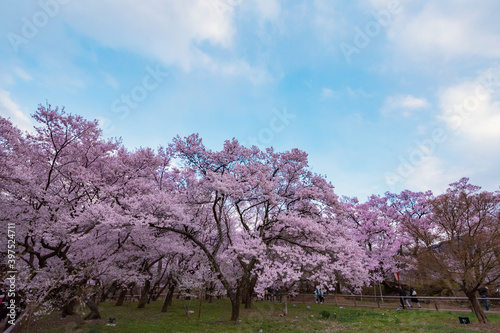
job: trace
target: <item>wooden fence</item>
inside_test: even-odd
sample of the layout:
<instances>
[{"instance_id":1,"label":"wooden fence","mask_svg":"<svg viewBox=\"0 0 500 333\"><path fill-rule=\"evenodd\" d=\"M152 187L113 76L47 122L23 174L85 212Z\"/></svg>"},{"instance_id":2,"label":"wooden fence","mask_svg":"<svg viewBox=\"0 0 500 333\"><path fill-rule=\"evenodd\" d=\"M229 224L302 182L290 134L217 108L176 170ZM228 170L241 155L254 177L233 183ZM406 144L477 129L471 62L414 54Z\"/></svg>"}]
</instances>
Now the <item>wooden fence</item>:
<instances>
[{"instance_id":1,"label":"wooden fence","mask_svg":"<svg viewBox=\"0 0 500 333\"><path fill-rule=\"evenodd\" d=\"M339 294L324 295L324 304L343 306L366 307L389 308L395 309L400 307L400 296L347 295ZM472 311L467 297L453 297L405 296L405 308L408 308L406 300L411 303L411 298L417 298L420 304L422 310L447 311L455 311L457 312ZM483 301L487 300L489 304L490 312L500 312L500 298L478 298L480 304L483 306ZM315 303L315 296L311 294L299 294L291 299L290 302L307 303ZM413 309L418 309L418 305L414 303Z\"/></svg>"}]
</instances>

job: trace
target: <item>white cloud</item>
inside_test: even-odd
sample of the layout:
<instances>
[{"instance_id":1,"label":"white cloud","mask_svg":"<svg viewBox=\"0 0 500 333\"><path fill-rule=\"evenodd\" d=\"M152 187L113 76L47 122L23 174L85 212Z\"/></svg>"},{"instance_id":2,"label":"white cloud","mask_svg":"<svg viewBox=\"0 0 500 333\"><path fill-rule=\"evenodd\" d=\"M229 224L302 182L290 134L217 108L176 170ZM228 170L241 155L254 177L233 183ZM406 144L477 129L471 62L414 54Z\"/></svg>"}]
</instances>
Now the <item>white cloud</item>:
<instances>
[{"instance_id":1,"label":"white cloud","mask_svg":"<svg viewBox=\"0 0 500 333\"><path fill-rule=\"evenodd\" d=\"M14 69L14 73L20 78L26 81L31 81L32 79L31 75L29 74L24 70L21 68L17 67L15 68Z\"/></svg>"},{"instance_id":2,"label":"white cloud","mask_svg":"<svg viewBox=\"0 0 500 333\"><path fill-rule=\"evenodd\" d=\"M388 26L388 37L405 55L418 58L425 57L440 57L451 58L461 56L477 56L495 58L500 56L500 36L497 32L500 28L500 22L497 17L498 1L488 0L478 2L450 0L432 0L425 2L421 5L413 1L402 2L403 13L395 17L394 23Z\"/></svg>"},{"instance_id":3,"label":"white cloud","mask_svg":"<svg viewBox=\"0 0 500 333\"><path fill-rule=\"evenodd\" d=\"M374 96L374 94L368 93L362 88L360 88L354 89L348 86L344 88L339 90L334 90L328 87L323 87L321 90L321 97L324 98L337 98L341 96L346 96L352 98L369 98Z\"/></svg>"},{"instance_id":4,"label":"white cloud","mask_svg":"<svg viewBox=\"0 0 500 333\"><path fill-rule=\"evenodd\" d=\"M498 170L500 169L500 151L497 146L500 141L500 67L488 69L476 77L441 89L438 94L440 106L440 112L436 118L442 121L448 130L449 139L446 145L448 152L454 154L454 164L466 168L469 172L462 174L480 181L479 185L490 190L498 189L498 185L500 181Z\"/></svg>"},{"instance_id":5,"label":"white cloud","mask_svg":"<svg viewBox=\"0 0 500 333\"><path fill-rule=\"evenodd\" d=\"M256 5L259 13L262 18L261 19L274 21L278 19L281 11L281 7L279 1L275 0L255 0Z\"/></svg>"},{"instance_id":6,"label":"white cloud","mask_svg":"<svg viewBox=\"0 0 500 333\"><path fill-rule=\"evenodd\" d=\"M478 145L483 149L490 148L490 150L497 150L496 143L500 142L500 68L491 68L474 79L443 89L439 94L440 105L441 111L438 118L443 121L452 132L465 139L476 147Z\"/></svg>"},{"instance_id":7,"label":"white cloud","mask_svg":"<svg viewBox=\"0 0 500 333\"><path fill-rule=\"evenodd\" d=\"M231 4L239 2L219 0L210 1L198 0L151 0L139 2L131 0L124 0L119 2L112 0L90 0L83 2L72 2L66 9L66 19L68 24L84 34L98 41L105 47L127 50L158 59L168 65L173 64L181 66L185 69L189 69L198 59L199 45L206 42L224 48L230 47L235 30L233 24L234 8Z\"/></svg>"},{"instance_id":8,"label":"white cloud","mask_svg":"<svg viewBox=\"0 0 500 333\"><path fill-rule=\"evenodd\" d=\"M332 89L325 87L322 89L321 96L324 98L333 98L337 96L337 94Z\"/></svg>"},{"instance_id":9,"label":"white cloud","mask_svg":"<svg viewBox=\"0 0 500 333\"><path fill-rule=\"evenodd\" d=\"M310 18L303 18L311 22L311 24L314 29L314 37L321 41L328 52L336 52L339 40L351 38L352 26L352 22L349 21L349 17L342 12L340 3L336 1L320 0L316 0L313 2L314 16ZM301 11L305 13L309 10L306 8Z\"/></svg>"},{"instance_id":10,"label":"white cloud","mask_svg":"<svg viewBox=\"0 0 500 333\"><path fill-rule=\"evenodd\" d=\"M470 177L486 189L493 190L498 187L500 163L500 152L497 147L500 140L500 67L486 70L476 77L443 88L438 92L439 106L439 113L437 117L445 126L445 130L439 128L435 130L443 131L442 140L435 141L429 146L418 147L405 156L393 173L386 177L386 183L391 186L404 187L420 191L430 189L437 193L445 191L449 184L465 176ZM423 103L414 102L400 103L410 106L418 106ZM417 149L423 153L416 153Z\"/></svg>"},{"instance_id":11,"label":"white cloud","mask_svg":"<svg viewBox=\"0 0 500 333\"><path fill-rule=\"evenodd\" d=\"M206 68L214 72L218 72L224 75L231 76L241 76L246 78L255 84L262 84L267 82L272 79L270 75L266 69L252 66L247 62L243 60L239 60L223 63L219 63L213 58L208 55L204 54L199 54L199 63L202 64Z\"/></svg>"},{"instance_id":12,"label":"white cloud","mask_svg":"<svg viewBox=\"0 0 500 333\"><path fill-rule=\"evenodd\" d=\"M113 76L107 73L102 73L103 76L106 83L113 88L116 89L120 87L120 85L117 79Z\"/></svg>"},{"instance_id":13,"label":"white cloud","mask_svg":"<svg viewBox=\"0 0 500 333\"><path fill-rule=\"evenodd\" d=\"M268 82L271 78L269 73L265 69L253 67L245 61L240 60L232 63L226 64L219 66L222 73L227 75L242 76L248 78L252 83L257 84L262 84Z\"/></svg>"},{"instance_id":14,"label":"white cloud","mask_svg":"<svg viewBox=\"0 0 500 333\"><path fill-rule=\"evenodd\" d=\"M436 194L441 194L447 189L449 184L458 180L467 174L467 172L456 167L449 167L445 161L435 156L425 156L418 165L411 167L413 168L411 173L405 180L405 187L414 191L421 191L432 190Z\"/></svg>"},{"instance_id":15,"label":"white cloud","mask_svg":"<svg viewBox=\"0 0 500 333\"><path fill-rule=\"evenodd\" d=\"M11 100L10 93L5 90L0 88L0 114L6 118L10 118L10 121L20 129L23 130L30 131L33 129L33 125L29 117L24 114L16 103Z\"/></svg>"},{"instance_id":16,"label":"white cloud","mask_svg":"<svg viewBox=\"0 0 500 333\"><path fill-rule=\"evenodd\" d=\"M366 97L371 97L374 95L369 93L368 93L361 88L354 89L350 87L346 87L346 93L351 97L357 98L359 97L368 98Z\"/></svg>"},{"instance_id":17,"label":"white cloud","mask_svg":"<svg viewBox=\"0 0 500 333\"><path fill-rule=\"evenodd\" d=\"M381 109L381 113L384 115L388 115L394 112L398 112L406 117L410 116L413 111L417 109L425 108L429 106L429 104L425 98L418 98L414 96L410 95L396 95L394 96L389 96L385 99L383 107Z\"/></svg>"}]
</instances>

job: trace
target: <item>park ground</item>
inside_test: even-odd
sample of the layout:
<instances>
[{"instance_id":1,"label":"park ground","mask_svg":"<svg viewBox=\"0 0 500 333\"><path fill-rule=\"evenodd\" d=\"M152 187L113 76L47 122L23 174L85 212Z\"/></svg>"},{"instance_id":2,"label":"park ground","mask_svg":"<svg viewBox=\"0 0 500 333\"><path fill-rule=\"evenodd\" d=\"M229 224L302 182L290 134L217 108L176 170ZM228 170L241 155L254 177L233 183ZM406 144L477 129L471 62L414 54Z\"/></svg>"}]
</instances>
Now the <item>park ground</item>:
<instances>
[{"instance_id":1,"label":"park ground","mask_svg":"<svg viewBox=\"0 0 500 333\"><path fill-rule=\"evenodd\" d=\"M100 307L103 320L83 321L81 314L62 319L55 313L41 317L35 322L31 322L28 332L52 333L75 332L81 333L178 332L259 332L263 333L276 332L399 332L500 332L500 314L489 314L490 325L479 325L474 315L469 312L464 314L447 311L430 311L362 308L334 306L334 305L290 303L288 316L282 316L283 304L268 302L256 302L251 310L241 309L240 319L237 323L229 321L230 313L230 303L226 300L216 300L212 303L202 302L199 320L200 302L194 299L189 305L190 318L187 317L185 310L186 301L176 300L166 313L160 313L161 302L153 302L144 309L137 309L137 303L130 303L119 308L112 303L102 303ZM459 324L458 316L470 317L471 325ZM107 326L108 317L116 317L116 326Z\"/></svg>"}]
</instances>

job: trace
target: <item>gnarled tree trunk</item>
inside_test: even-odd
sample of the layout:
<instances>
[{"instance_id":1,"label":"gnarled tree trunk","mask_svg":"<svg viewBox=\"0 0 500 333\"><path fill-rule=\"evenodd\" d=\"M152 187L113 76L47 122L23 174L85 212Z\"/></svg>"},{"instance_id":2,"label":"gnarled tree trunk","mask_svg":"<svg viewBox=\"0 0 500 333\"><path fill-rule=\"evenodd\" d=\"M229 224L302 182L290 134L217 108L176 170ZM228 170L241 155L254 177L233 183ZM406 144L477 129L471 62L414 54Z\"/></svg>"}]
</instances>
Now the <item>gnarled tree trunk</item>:
<instances>
[{"instance_id":1,"label":"gnarled tree trunk","mask_svg":"<svg viewBox=\"0 0 500 333\"><path fill-rule=\"evenodd\" d=\"M101 317L98 307L98 298L96 293L93 293L85 302L87 306L90 310L90 313L86 316L84 318L85 320L100 319Z\"/></svg>"},{"instance_id":2,"label":"gnarled tree trunk","mask_svg":"<svg viewBox=\"0 0 500 333\"><path fill-rule=\"evenodd\" d=\"M161 312L167 312L167 309L172 303L173 296L176 285L175 283L172 283L169 287L163 304Z\"/></svg>"},{"instance_id":3,"label":"gnarled tree trunk","mask_svg":"<svg viewBox=\"0 0 500 333\"><path fill-rule=\"evenodd\" d=\"M142 291L138 306L138 308L144 308L147 302L150 288L151 284L150 280L146 280L143 289L142 287Z\"/></svg>"},{"instance_id":4,"label":"gnarled tree trunk","mask_svg":"<svg viewBox=\"0 0 500 333\"><path fill-rule=\"evenodd\" d=\"M63 318L69 315L74 315L75 313L75 308L77 304L77 302L75 299L71 299L67 304L62 307L61 315Z\"/></svg>"},{"instance_id":5,"label":"gnarled tree trunk","mask_svg":"<svg viewBox=\"0 0 500 333\"><path fill-rule=\"evenodd\" d=\"M249 309L251 308L252 300L252 296L254 291L255 285L257 281L257 277L253 276L252 278L248 279L245 283L243 287L243 292L242 296L244 305L245 305L245 309Z\"/></svg>"},{"instance_id":6,"label":"gnarled tree trunk","mask_svg":"<svg viewBox=\"0 0 500 333\"><path fill-rule=\"evenodd\" d=\"M231 317L231 321L237 321L239 318L240 305L242 298L242 287L238 286L235 292L228 293L228 295L230 299L232 307Z\"/></svg>"},{"instance_id":7,"label":"gnarled tree trunk","mask_svg":"<svg viewBox=\"0 0 500 333\"><path fill-rule=\"evenodd\" d=\"M489 321L481 307L479 302L476 296L475 292L466 292L466 296L467 296L470 302L472 310L473 310L479 322L480 323L484 324L488 324L490 322Z\"/></svg>"},{"instance_id":8,"label":"gnarled tree trunk","mask_svg":"<svg viewBox=\"0 0 500 333\"><path fill-rule=\"evenodd\" d=\"M128 291L127 288L122 288L119 295L118 299L115 305L116 306L122 306L124 302L127 292Z\"/></svg>"},{"instance_id":9,"label":"gnarled tree trunk","mask_svg":"<svg viewBox=\"0 0 500 333\"><path fill-rule=\"evenodd\" d=\"M114 281L110 287L106 290L104 287L103 290L101 298L101 302L105 302L109 294L115 293L118 287L118 285L116 281Z\"/></svg>"}]
</instances>

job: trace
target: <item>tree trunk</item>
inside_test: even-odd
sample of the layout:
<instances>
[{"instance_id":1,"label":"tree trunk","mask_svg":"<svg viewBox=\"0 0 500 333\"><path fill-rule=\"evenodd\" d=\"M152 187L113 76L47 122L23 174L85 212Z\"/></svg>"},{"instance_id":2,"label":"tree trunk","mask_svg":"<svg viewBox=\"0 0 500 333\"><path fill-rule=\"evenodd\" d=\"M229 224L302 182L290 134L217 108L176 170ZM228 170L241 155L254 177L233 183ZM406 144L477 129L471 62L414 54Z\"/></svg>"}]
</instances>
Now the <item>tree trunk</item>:
<instances>
[{"instance_id":1,"label":"tree trunk","mask_svg":"<svg viewBox=\"0 0 500 333\"><path fill-rule=\"evenodd\" d=\"M163 293L166 288L170 283L168 281L163 287L156 292L153 298L153 301L157 301L159 297L161 294L162 293Z\"/></svg>"},{"instance_id":2,"label":"tree trunk","mask_svg":"<svg viewBox=\"0 0 500 333\"><path fill-rule=\"evenodd\" d=\"M84 317L85 320L100 319L101 317L98 307L98 299L96 293L93 293L85 302L88 307L89 307L90 311L88 315Z\"/></svg>"},{"instance_id":3,"label":"tree trunk","mask_svg":"<svg viewBox=\"0 0 500 333\"><path fill-rule=\"evenodd\" d=\"M479 323L486 324L490 323L488 319L484 313L474 292L466 292L466 294L470 302L472 310L473 310L477 318Z\"/></svg>"},{"instance_id":4,"label":"tree trunk","mask_svg":"<svg viewBox=\"0 0 500 333\"><path fill-rule=\"evenodd\" d=\"M61 315L63 318L69 315L73 315L75 314L75 310L74 312L77 303L75 299L71 299L67 304L63 306L62 310Z\"/></svg>"},{"instance_id":5,"label":"tree trunk","mask_svg":"<svg viewBox=\"0 0 500 333\"><path fill-rule=\"evenodd\" d=\"M214 283L210 283L210 285L206 288L205 293L205 300L209 302L207 303L212 303L213 299L213 294L215 291L215 285Z\"/></svg>"},{"instance_id":6,"label":"tree trunk","mask_svg":"<svg viewBox=\"0 0 500 333\"><path fill-rule=\"evenodd\" d=\"M231 321L237 321L239 318L240 305L242 297L242 293L241 286L238 286L236 292L228 295L230 299L232 307L231 317Z\"/></svg>"},{"instance_id":7,"label":"tree trunk","mask_svg":"<svg viewBox=\"0 0 500 333\"><path fill-rule=\"evenodd\" d=\"M283 312L284 316L287 316L288 314L287 303L288 305L288 293L286 293L282 296L284 296L284 305Z\"/></svg>"},{"instance_id":8,"label":"tree trunk","mask_svg":"<svg viewBox=\"0 0 500 333\"><path fill-rule=\"evenodd\" d=\"M171 306L172 304L174 293L176 285L175 283L174 286L173 284L169 290L168 299L167 298L168 302L168 306Z\"/></svg>"},{"instance_id":9,"label":"tree trunk","mask_svg":"<svg viewBox=\"0 0 500 333\"><path fill-rule=\"evenodd\" d=\"M162 313L166 313L169 305L168 303L168 299L169 295L167 292L167 296L166 294L162 307L161 311Z\"/></svg>"},{"instance_id":10,"label":"tree trunk","mask_svg":"<svg viewBox=\"0 0 500 333\"><path fill-rule=\"evenodd\" d=\"M139 301L138 308L144 308L148 300L149 292L151 284L150 280L146 280L145 283L145 284L142 290L141 296Z\"/></svg>"},{"instance_id":11,"label":"tree trunk","mask_svg":"<svg viewBox=\"0 0 500 333\"><path fill-rule=\"evenodd\" d=\"M115 305L116 306L122 306L124 302L127 293L127 289L126 288L122 288L119 295L118 299Z\"/></svg>"},{"instance_id":12,"label":"tree trunk","mask_svg":"<svg viewBox=\"0 0 500 333\"><path fill-rule=\"evenodd\" d=\"M243 288L242 299L243 297L243 304L245 305L244 309L251 309L252 300L252 296L254 291L255 285L257 281L257 277L255 276L251 278L250 278L244 283Z\"/></svg>"},{"instance_id":13,"label":"tree trunk","mask_svg":"<svg viewBox=\"0 0 500 333\"><path fill-rule=\"evenodd\" d=\"M101 298L101 302L105 302L109 294L116 292L117 288L117 283L115 280L110 287L106 290L107 289L103 288L103 292Z\"/></svg>"},{"instance_id":14,"label":"tree trunk","mask_svg":"<svg viewBox=\"0 0 500 333\"><path fill-rule=\"evenodd\" d=\"M165 297L161 312L167 312L167 308L172 305L172 301L174 292L176 285L175 283L172 283L169 288Z\"/></svg>"},{"instance_id":15,"label":"tree trunk","mask_svg":"<svg viewBox=\"0 0 500 333\"><path fill-rule=\"evenodd\" d=\"M231 321L236 321L239 319L240 301L240 297L236 298L231 298L232 309L231 316Z\"/></svg>"}]
</instances>

